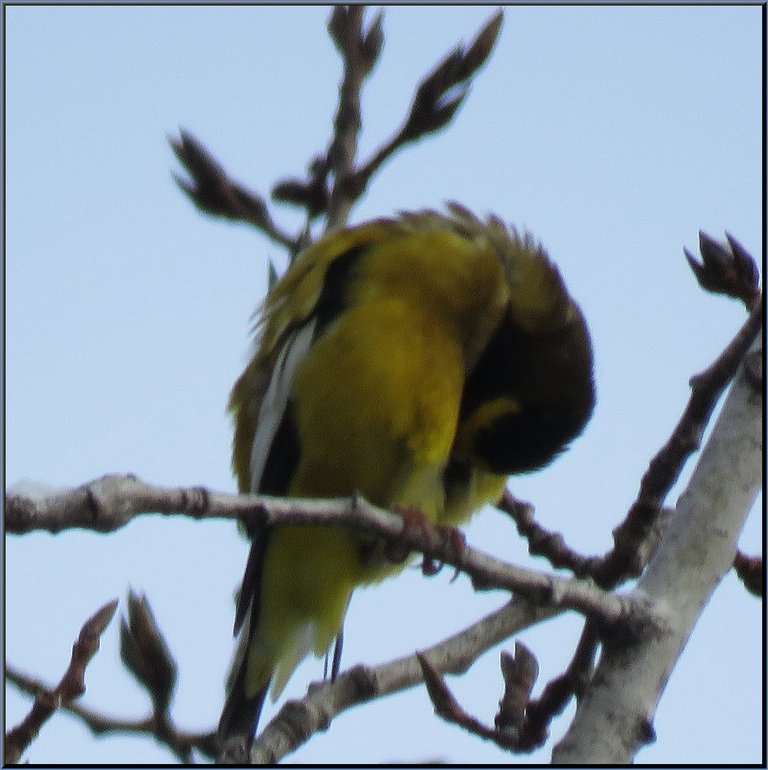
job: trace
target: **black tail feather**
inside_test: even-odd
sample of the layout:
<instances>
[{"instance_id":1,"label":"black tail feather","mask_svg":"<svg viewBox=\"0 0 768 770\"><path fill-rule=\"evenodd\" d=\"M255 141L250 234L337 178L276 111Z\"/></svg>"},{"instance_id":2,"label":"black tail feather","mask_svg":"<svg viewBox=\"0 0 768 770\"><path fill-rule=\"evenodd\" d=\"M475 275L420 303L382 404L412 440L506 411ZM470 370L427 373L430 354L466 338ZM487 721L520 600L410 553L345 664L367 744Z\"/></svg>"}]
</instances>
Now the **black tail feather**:
<instances>
[{"instance_id":1,"label":"black tail feather","mask_svg":"<svg viewBox=\"0 0 768 770\"><path fill-rule=\"evenodd\" d=\"M246 746L250 745L256 730L260 714L269 686L269 682L253 696L247 696L244 689L245 675L247 664L247 655L244 655L239 667L223 708L218 727L218 732L223 744L236 736L244 739Z\"/></svg>"}]
</instances>

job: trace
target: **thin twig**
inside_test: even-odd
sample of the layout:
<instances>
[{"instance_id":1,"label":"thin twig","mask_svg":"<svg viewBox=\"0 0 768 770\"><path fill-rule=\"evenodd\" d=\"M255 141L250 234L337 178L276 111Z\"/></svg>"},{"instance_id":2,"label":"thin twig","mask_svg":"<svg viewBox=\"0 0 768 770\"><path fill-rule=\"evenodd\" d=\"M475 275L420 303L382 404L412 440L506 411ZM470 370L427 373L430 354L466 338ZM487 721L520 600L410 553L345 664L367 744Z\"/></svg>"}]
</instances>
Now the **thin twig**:
<instances>
[{"instance_id":1,"label":"thin twig","mask_svg":"<svg viewBox=\"0 0 768 770\"><path fill-rule=\"evenodd\" d=\"M84 623L79 635L73 646L70 663L63 677L55 688L38 690L31 710L20 724L5 734L6 761L11 764L16 764L39 732L43 725L63 704L67 704L85 692L85 669L98 650L100 637L114 615L117 604L116 598L102 607Z\"/></svg>"},{"instance_id":2,"label":"thin twig","mask_svg":"<svg viewBox=\"0 0 768 770\"><path fill-rule=\"evenodd\" d=\"M108 735L129 735L144 736L151 735L168 746L181 761L189 762L190 752L193 748L212 760L216 754L216 731L194 732L176 731L172 734L166 729L158 729L158 723L152 715L136 719L118 717L107 715L77 702L61 703L61 709L80 720L87 729L96 737ZM32 696L51 691L50 685L38 679L23 673L8 664L5 671L7 680L13 684L21 691Z\"/></svg>"},{"instance_id":3,"label":"thin twig","mask_svg":"<svg viewBox=\"0 0 768 770\"><path fill-rule=\"evenodd\" d=\"M541 695L538 699L529 703L526 710L525 719L520 729L517 744L517 751L532 751L544 744L548 736L549 726L552 720L564 710L574 693L578 695L591 677L598 644L598 637L593 623L586 621L576 649L568 667L564 673L548 682Z\"/></svg>"},{"instance_id":4,"label":"thin twig","mask_svg":"<svg viewBox=\"0 0 768 770\"><path fill-rule=\"evenodd\" d=\"M339 101L334 124L335 133L327 154L328 166L333 175L334 181L327 207L327 229L331 230L347 223L351 207L361 193L351 186L357 150L358 135L362 124L361 115L361 92L364 80L370 73L381 49L383 38L381 31L381 11L372 25L373 35L378 37L378 45L365 46L366 37L363 33L363 6L335 6L329 24L329 30L342 57L344 68L342 82L339 88Z\"/></svg>"},{"instance_id":5,"label":"thin twig","mask_svg":"<svg viewBox=\"0 0 768 770\"><path fill-rule=\"evenodd\" d=\"M383 45L382 12L378 13L366 30L363 26L364 6L340 5L333 8L328 24L328 30L342 58L343 72L334 124L334 133L326 152L310 159L306 178L287 177L277 181L270 192L273 200L301 207L307 212L307 223L294 238L276 225L263 196L233 179L208 149L188 131L181 129L178 137L169 140L177 157L189 174L189 180L173 172L175 182L200 210L211 215L251 224L282 245L294 256L311 241L310 224L317 216L326 215L326 231L346 224L352 207L365 191L373 176L394 153L406 145L447 126L462 105L474 76L488 59L499 33L504 12L498 10L469 45L456 47L419 83L408 115L392 138L381 146L366 163L356 167L358 137L361 125L361 93L364 82L375 66Z\"/></svg>"},{"instance_id":6,"label":"thin twig","mask_svg":"<svg viewBox=\"0 0 768 770\"><path fill-rule=\"evenodd\" d=\"M614 531L614 548L591 564L588 571L600 587L611 588L626 579L639 575L644 565L640 557L642 546L655 522L664 499L678 478L687 459L700 446L701 438L718 400L735 374L747 351L762 327L763 299L761 295L747 320L729 344L710 367L691 379L691 395L683 414L667 442L651 461L642 479L639 492L625 519Z\"/></svg>"},{"instance_id":7,"label":"thin twig","mask_svg":"<svg viewBox=\"0 0 768 770\"><path fill-rule=\"evenodd\" d=\"M462 104L469 90L471 79L488 59L497 39L503 19L503 11L500 10L486 23L469 46L460 45L447 55L417 87L409 113L398 130L356 171L353 187L363 193L372 177L387 160L397 151L428 134L446 128Z\"/></svg>"},{"instance_id":8,"label":"thin twig","mask_svg":"<svg viewBox=\"0 0 768 770\"><path fill-rule=\"evenodd\" d=\"M534 556L544 556L554 568L569 569L576 575L583 576L588 575L588 570L591 563L590 558L569 547L561 533L548 530L536 521L534 507L530 503L518 500L505 488L501 499L495 504L496 508L507 514L514 520L519 534L527 540L529 553Z\"/></svg>"},{"instance_id":9,"label":"thin twig","mask_svg":"<svg viewBox=\"0 0 768 770\"><path fill-rule=\"evenodd\" d=\"M436 668L432 666L426 657L417 652L417 657L422 670L428 694L438 716L450 723L458 725L474 735L493 742L507 750L515 750L516 736L514 731L507 732L494 727L487 726L463 708L450 690L444 678Z\"/></svg>"},{"instance_id":10,"label":"thin twig","mask_svg":"<svg viewBox=\"0 0 768 770\"><path fill-rule=\"evenodd\" d=\"M180 129L178 139L169 137L169 142L178 159L192 178L186 179L172 172L172 176L179 187L201 211L211 215L248 223L256 227L274 241L291 250L295 247L296 240L280 229L270 215L266 201L260 194L233 180L220 163L202 143L187 130Z\"/></svg>"}]
</instances>

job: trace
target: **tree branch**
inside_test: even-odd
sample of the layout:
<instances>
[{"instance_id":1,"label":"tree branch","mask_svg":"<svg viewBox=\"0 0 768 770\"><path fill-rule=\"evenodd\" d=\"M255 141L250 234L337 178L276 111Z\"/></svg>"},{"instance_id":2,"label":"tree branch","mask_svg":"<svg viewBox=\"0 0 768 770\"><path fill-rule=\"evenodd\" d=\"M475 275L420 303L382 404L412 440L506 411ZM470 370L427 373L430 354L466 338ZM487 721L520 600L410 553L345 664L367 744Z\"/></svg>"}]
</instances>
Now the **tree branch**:
<instances>
[{"instance_id":1,"label":"tree branch","mask_svg":"<svg viewBox=\"0 0 768 770\"><path fill-rule=\"evenodd\" d=\"M270 215L266 201L260 194L233 180L205 146L187 130L179 129L179 139L169 137L169 142L176 156L192 178L188 180L173 172L173 179L179 187L191 200L198 209L210 215L248 223L260 230L272 240L291 250L295 248L296 240L280 229Z\"/></svg>"},{"instance_id":2,"label":"tree branch","mask_svg":"<svg viewBox=\"0 0 768 770\"><path fill-rule=\"evenodd\" d=\"M99 648L99 638L113 617L117 604L116 598L102 607L85 622L73 646L70 664L58 685L54 689L42 688L37 690L35 700L29 713L19 725L5 734L6 753L5 761L11 764L18 763L23 753L38 734L43 725L62 704L67 704L85 692L85 669Z\"/></svg>"},{"instance_id":3,"label":"tree branch","mask_svg":"<svg viewBox=\"0 0 768 770\"><path fill-rule=\"evenodd\" d=\"M334 716L356 705L417 685L425 680L418 656L423 656L435 670L445 673L463 674L479 656L492 647L520 631L557 614L558 610L551 607L542 607L522 598L514 598L505 606L443 641L427 649L375 667L359 665L340 674L335 681L311 685L306 696L300 700L288 701L257 738L252 747L249 759L251 764L272 764L307 741L313 734L326 728Z\"/></svg>"},{"instance_id":4,"label":"tree branch","mask_svg":"<svg viewBox=\"0 0 768 770\"><path fill-rule=\"evenodd\" d=\"M328 25L330 33L342 57L344 68L342 82L339 88L339 102L334 124L335 133L327 154L328 167L333 175L333 185L327 205L327 229L331 230L347 223L352 205L362 192L355 189L352 184L358 136L362 124L361 115L361 93L364 80L371 72L380 53L383 41L382 24L382 11L377 15L367 35L363 34L363 6L352 5L346 6L341 5L334 8Z\"/></svg>"},{"instance_id":5,"label":"tree branch","mask_svg":"<svg viewBox=\"0 0 768 770\"><path fill-rule=\"evenodd\" d=\"M459 109L469 90L471 79L487 60L493 49L503 21L503 11L499 10L484 26L469 46L459 46L447 55L417 87L409 113L400 128L355 172L353 187L363 193L372 177L386 161L400 149L428 134L445 128Z\"/></svg>"},{"instance_id":6,"label":"tree branch","mask_svg":"<svg viewBox=\"0 0 768 770\"><path fill-rule=\"evenodd\" d=\"M195 749L212 759L216 756L216 745L217 735L215 731L205 732L188 732L176 730L171 737L167 729L160 729L155 717L151 714L143 718L133 719L110 716L76 702L61 703L61 709L67 712L81 721L95 737L120 734L142 736L152 735L159 741L167 745L182 762L189 763L191 750ZM6 666L6 678L21 691L32 696L51 691L51 687L43 681L23 673L11 666Z\"/></svg>"},{"instance_id":7,"label":"tree branch","mask_svg":"<svg viewBox=\"0 0 768 770\"><path fill-rule=\"evenodd\" d=\"M617 624L613 633L604 637L602 658L565 737L554 749L553 760L556 764L627 764L643 744L655 739L652 723L657 703L692 629L720 579L732 566L739 534L761 486L763 465L762 442L762 388L757 388L745 364L738 373L685 492L681 496L658 549L632 595L647 597L659 622L639 635L624 624ZM758 350L763 342L761 333L752 350Z\"/></svg>"},{"instance_id":8,"label":"tree branch","mask_svg":"<svg viewBox=\"0 0 768 770\"><path fill-rule=\"evenodd\" d=\"M297 254L310 240L309 224L314 218L326 214L328 230L347 224L351 207L361 197L374 174L400 148L448 125L465 99L472 79L489 57L499 33L504 12L497 12L468 46L459 45L423 79L416 90L409 114L393 137L360 166L356 166L357 141L361 123L361 93L363 84L375 66L383 46L382 11L365 30L363 26L364 5L339 5L334 7L328 22L328 31L342 58L343 73L334 125L334 132L327 151L310 160L306 178L287 177L278 181L270 192L273 200L304 208L308 224L303 232L294 237L279 228L271 217L266 201L260 194L233 180L209 150L188 131L180 128L179 137L169 140L175 154L188 173L189 180L173 172L175 182L200 210L211 215L251 224L288 249L291 255Z\"/></svg>"},{"instance_id":9,"label":"tree branch","mask_svg":"<svg viewBox=\"0 0 768 770\"><path fill-rule=\"evenodd\" d=\"M700 232L702 263L698 263L686 248L685 254L700 284L708 291L741 299L752 314L727 348L705 372L690 379L693 393L684 413L669 440L652 461L642 481L640 493L624 521L614 532L616 543L615 548L603 557L587 557L569 548L561 534L547 530L535 521L533 506L516 500L507 492L496 506L513 518L520 534L528 540L530 554L544 556L553 566L570 569L577 576L594 576L605 589L614 587L634 575L638 575L654 555L673 512L670 508L660 508L660 504L677 478L689 454L696 449L716 403L735 371L744 352L759 331L762 311L762 297L758 289L759 275L754 258L728 233L725 246ZM586 682L580 672L579 658L587 659L579 653L589 651L590 661L596 647L593 624L588 619L576 653L567 671L548 684L538 702L531 704L529 718L526 723L527 733L519 737L519 745L539 746L546 739L548 723ZM751 593L762 597L763 589L762 557L747 557L737 552L733 565L739 577ZM760 391L763 385L760 354L743 357L745 374ZM582 650L582 644L588 642L590 646Z\"/></svg>"},{"instance_id":10,"label":"tree branch","mask_svg":"<svg viewBox=\"0 0 768 770\"><path fill-rule=\"evenodd\" d=\"M747 320L715 362L703 372L691 378L691 395L683 414L667 442L651 461L642 479L639 492L625 519L614 531L614 547L610 552L587 565L587 573L593 576L597 584L605 588L611 588L629 578L638 576L644 565L642 555L643 545L655 523L663 502L672 486L677 480L688 457L699 448L702 436L718 400L731 380L762 327L763 300L760 296Z\"/></svg>"},{"instance_id":11,"label":"tree branch","mask_svg":"<svg viewBox=\"0 0 768 770\"><path fill-rule=\"evenodd\" d=\"M41 529L57 532L70 528L83 528L99 532L110 532L124 525L137 515L153 513L187 515L197 519L210 518L240 519L251 525L302 525L317 524L350 526L379 536L396 546L396 550L417 551L432 559L452 565L471 577L476 587L506 589L557 607L572 609L607 623L615 622L633 609L623 598L599 589L589 580L571 579L514 566L463 544L458 549L452 535L421 521L415 527L401 516L371 505L359 497L330 500L305 500L252 495L227 495L202 488L164 488L144 483L134 476L107 475L85 485L47 498L35 499L11 493L6 497L6 524L8 531L15 534Z\"/></svg>"}]
</instances>

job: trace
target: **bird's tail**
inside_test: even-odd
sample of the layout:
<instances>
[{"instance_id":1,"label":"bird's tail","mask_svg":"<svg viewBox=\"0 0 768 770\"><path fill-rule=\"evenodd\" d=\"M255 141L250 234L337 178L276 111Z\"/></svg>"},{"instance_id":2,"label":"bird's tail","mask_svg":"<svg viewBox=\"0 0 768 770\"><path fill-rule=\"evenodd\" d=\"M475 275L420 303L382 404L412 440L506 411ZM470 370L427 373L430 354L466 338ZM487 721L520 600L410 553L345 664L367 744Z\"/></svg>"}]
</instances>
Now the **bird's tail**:
<instances>
[{"instance_id":1,"label":"bird's tail","mask_svg":"<svg viewBox=\"0 0 768 770\"><path fill-rule=\"evenodd\" d=\"M256 730L261 710L270 684L269 679L265 685L252 696L248 696L245 691L245 677L248 660L247 654L242 654L235 675L232 680L219 722L218 733L224 745L235 737L242 738L246 747L250 745Z\"/></svg>"}]
</instances>

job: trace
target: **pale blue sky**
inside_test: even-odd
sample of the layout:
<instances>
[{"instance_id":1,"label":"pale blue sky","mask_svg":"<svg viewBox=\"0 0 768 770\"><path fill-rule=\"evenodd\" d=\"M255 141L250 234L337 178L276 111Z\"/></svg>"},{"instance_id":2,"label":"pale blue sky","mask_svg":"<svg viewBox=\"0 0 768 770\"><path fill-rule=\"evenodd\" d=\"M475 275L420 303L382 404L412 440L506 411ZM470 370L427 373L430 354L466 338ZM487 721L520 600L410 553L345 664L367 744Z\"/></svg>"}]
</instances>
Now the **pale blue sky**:
<instances>
[{"instance_id":1,"label":"pale blue sky","mask_svg":"<svg viewBox=\"0 0 768 770\"><path fill-rule=\"evenodd\" d=\"M298 174L328 140L341 66L325 30L327 7L6 7L6 484L25 479L72 486L109 471L134 472L152 482L235 490L229 466L230 423L224 411L229 388L247 359L249 316L264 292L267 258L284 265L281 250L247 227L202 218L176 189L169 172L177 167L165 138L183 125L202 139L236 177L265 193L277 178ZM745 318L738 304L702 294L691 277L681 247L696 248L699 227L718 237L726 228L761 259L761 11L759 7L578 7L509 7L495 52L451 129L401 153L374 180L352 221L453 199L531 230L548 248L590 321L597 358L598 405L590 426L569 453L544 472L509 482L514 493L535 503L541 520L584 551L603 552L636 492L649 458L665 440L687 402L689 377L711 361ZM81 623L100 605L133 589L146 592L181 668L173 714L183 728L208 729L218 717L231 645L232 596L248 549L229 524L145 518L109 537L72 533L6 539L6 656L14 665L54 682L62 674ZM638 761L662 763L758 762L761 748L761 606L728 574L699 624L658 708L656 744L640 752ZM465 578L449 584L449 572L427 581L416 571L355 595L348 617L344 664L375 663L426 646L504 603L502 593L474 594ZM308 762L450 761L507 763L514 758L436 719L424 690L419 688L343 715L290 760ZM385 13L385 46L380 64L363 92L363 157L390 135L408 107L416 81L460 40L472 38L494 7L389 7ZM58 715L46 726L25 757L32 762L164 762L173 758L151 741L121 738L96 741L70 717ZM148 701L119 663L116 619L87 672L86 704L128 717L145 714ZM451 684L466 708L491 723L501 690L496 649ZM539 656L542 672L537 690L567 664L580 624L562 618L520 636ZM511 522L488 510L467 529L471 545L534 567ZM286 694L296 697L323 669L314 659L297 671ZM762 527L756 509L742 537L745 551L761 551ZM6 726L16 724L30 704L8 687ZM301 226L294 211L273 210L285 227ZM522 762L549 760L550 745ZM552 728L559 737L571 711Z\"/></svg>"}]
</instances>

